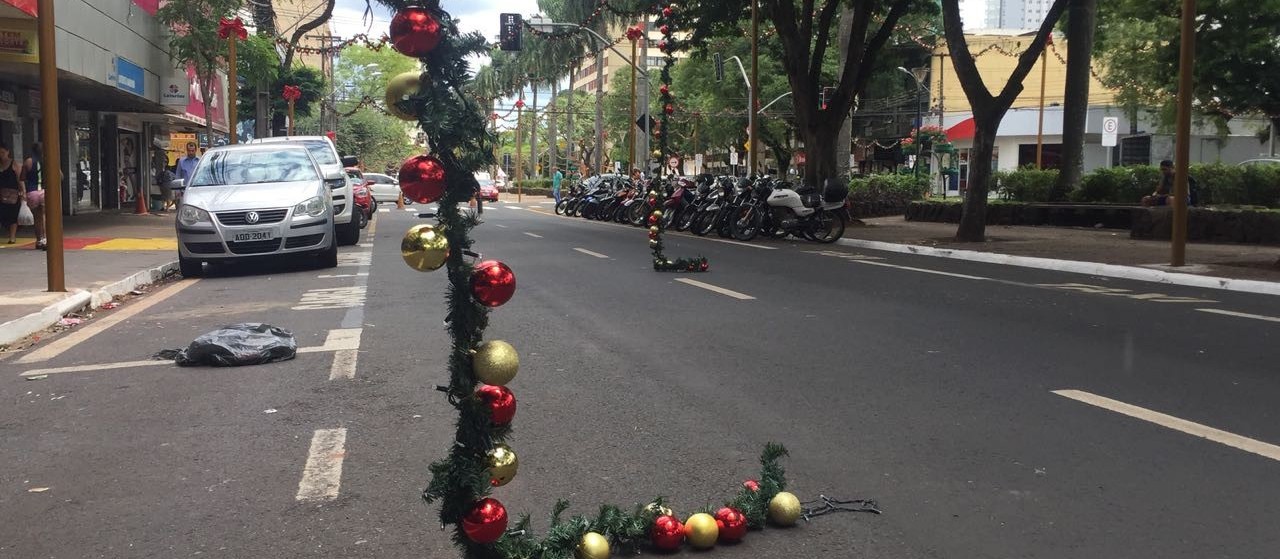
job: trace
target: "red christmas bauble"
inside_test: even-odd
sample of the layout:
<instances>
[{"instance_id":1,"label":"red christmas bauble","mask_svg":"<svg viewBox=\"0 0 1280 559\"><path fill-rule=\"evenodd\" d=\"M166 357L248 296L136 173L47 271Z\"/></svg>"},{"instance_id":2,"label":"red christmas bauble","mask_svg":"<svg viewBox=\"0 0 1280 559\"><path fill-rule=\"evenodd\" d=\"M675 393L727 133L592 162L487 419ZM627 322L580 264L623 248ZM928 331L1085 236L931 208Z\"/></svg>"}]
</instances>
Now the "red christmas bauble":
<instances>
[{"instance_id":1,"label":"red christmas bauble","mask_svg":"<svg viewBox=\"0 0 1280 559\"><path fill-rule=\"evenodd\" d=\"M652 240L656 240L658 236L658 234L653 232L650 232L649 235L649 239Z\"/></svg>"},{"instance_id":2,"label":"red christmas bauble","mask_svg":"<svg viewBox=\"0 0 1280 559\"><path fill-rule=\"evenodd\" d=\"M497 499L485 498L474 504L462 521L463 530L471 541L482 544L488 544L497 541L504 533L508 524L508 516L504 506Z\"/></svg>"},{"instance_id":3,"label":"red christmas bauble","mask_svg":"<svg viewBox=\"0 0 1280 559\"><path fill-rule=\"evenodd\" d=\"M660 51L665 52L668 50L668 45L670 44L666 41L664 40L659 42L657 46Z\"/></svg>"},{"instance_id":4,"label":"red christmas bauble","mask_svg":"<svg viewBox=\"0 0 1280 559\"><path fill-rule=\"evenodd\" d=\"M526 106L525 105L524 101L522 99L518 99L515 103L515 107L519 109L521 109Z\"/></svg>"},{"instance_id":5,"label":"red christmas bauble","mask_svg":"<svg viewBox=\"0 0 1280 559\"><path fill-rule=\"evenodd\" d=\"M418 7L411 7L398 12L391 21L389 32L389 36L394 49L404 55L417 58L425 56L437 46L442 37L441 25L426 9Z\"/></svg>"},{"instance_id":6,"label":"red christmas bauble","mask_svg":"<svg viewBox=\"0 0 1280 559\"><path fill-rule=\"evenodd\" d=\"M700 265L700 271L703 272L707 272L709 269L709 262L705 261L702 261Z\"/></svg>"},{"instance_id":7,"label":"red christmas bauble","mask_svg":"<svg viewBox=\"0 0 1280 559\"><path fill-rule=\"evenodd\" d=\"M668 85L664 84L660 87L660 93L663 95L668 95L670 94L670 90Z\"/></svg>"},{"instance_id":8,"label":"red christmas bauble","mask_svg":"<svg viewBox=\"0 0 1280 559\"><path fill-rule=\"evenodd\" d=\"M670 26L666 24L664 24L659 27L660 34L664 35L670 35Z\"/></svg>"},{"instance_id":9,"label":"red christmas bauble","mask_svg":"<svg viewBox=\"0 0 1280 559\"><path fill-rule=\"evenodd\" d=\"M648 219L648 225L652 226L657 224L659 220L658 218L652 215L650 215Z\"/></svg>"},{"instance_id":10,"label":"red christmas bauble","mask_svg":"<svg viewBox=\"0 0 1280 559\"><path fill-rule=\"evenodd\" d=\"M418 155L409 158L402 165L398 174L401 189L406 199L419 203L431 203L443 197L446 189L445 171L442 163L433 156L425 155Z\"/></svg>"},{"instance_id":11,"label":"red christmas bauble","mask_svg":"<svg viewBox=\"0 0 1280 559\"><path fill-rule=\"evenodd\" d=\"M663 16L667 18L670 18L674 13L674 11L672 7L668 6L668 7L664 8L662 12Z\"/></svg>"},{"instance_id":12,"label":"red christmas bauble","mask_svg":"<svg viewBox=\"0 0 1280 559\"><path fill-rule=\"evenodd\" d=\"M489 410L492 423L496 425L504 425L510 423L514 417L517 407L517 401L514 395L508 388L501 386L484 385L477 390L476 394Z\"/></svg>"},{"instance_id":13,"label":"red christmas bauble","mask_svg":"<svg viewBox=\"0 0 1280 559\"><path fill-rule=\"evenodd\" d=\"M516 279L512 270L504 263L494 260L480 262L475 268L471 278L471 287L474 297L485 306L496 307L505 303L512 297L516 288Z\"/></svg>"},{"instance_id":14,"label":"red christmas bauble","mask_svg":"<svg viewBox=\"0 0 1280 559\"><path fill-rule=\"evenodd\" d=\"M731 507L721 507L714 515L719 531L719 539L724 542L735 542L740 540L745 536L748 526L746 518L741 512Z\"/></svg>"},{"instance_id":15,"label":"red christmas bauble","mask_svg":"<svg viewBox=\"0 0 1280 559\"><path fill-rule=\"evenodd\" d=\"M748 479L743 482L743 486L749 490L753 492L759 492L759 484L756 480Z\"/></svg>"},{"instance_id":16,"label":"red christmas bauble","mask_svg":"<svg viewBox=\"0 0 1280 559\"><path fill-rule=\"evenodd\" d=\"M667 114L671 114L674 112L675 108L673 104L669 103L665 105L664 110Z\"/></svg>"},{"instance_id":17,"label":"red christmas bauble","mask_svg":"<svg viewBox=\"0 0 1280 559\"><path fill-rule=\"evenodd\" d=\"M672 551L678 549L684 540L684 528L681 522L673 516L669 515L663 515L656 518L650 530L650 537L653 544L656 548L667 551Z\"/></svg>"}]
</instances>

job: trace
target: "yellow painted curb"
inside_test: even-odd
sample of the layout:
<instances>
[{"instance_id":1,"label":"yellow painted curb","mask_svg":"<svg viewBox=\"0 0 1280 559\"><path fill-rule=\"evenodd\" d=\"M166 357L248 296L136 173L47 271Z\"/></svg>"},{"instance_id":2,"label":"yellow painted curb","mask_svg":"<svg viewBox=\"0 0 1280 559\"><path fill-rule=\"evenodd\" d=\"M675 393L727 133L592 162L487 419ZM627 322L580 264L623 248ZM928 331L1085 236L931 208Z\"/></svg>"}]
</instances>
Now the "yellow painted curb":
<instances>
[{"instance_id":1,"label":"yellow painted curb","mask_svg":"<svg viewBox=\"0 0 1280 559\"><path fill-rule=\"evenodd\" d=\"M177 250L177 239L167 238L117 238L86 246L82 250L124 251L163 250Z\"/></svg>"}]
</instances>

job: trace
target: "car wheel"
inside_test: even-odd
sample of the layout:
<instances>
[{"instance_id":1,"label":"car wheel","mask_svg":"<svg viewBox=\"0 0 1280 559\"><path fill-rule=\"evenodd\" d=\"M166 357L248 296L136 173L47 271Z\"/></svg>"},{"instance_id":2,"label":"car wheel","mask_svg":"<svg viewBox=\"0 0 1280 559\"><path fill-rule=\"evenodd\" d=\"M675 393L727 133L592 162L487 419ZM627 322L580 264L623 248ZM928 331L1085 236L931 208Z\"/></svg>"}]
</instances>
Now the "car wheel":
<instances>
[{"instance_id":1,"label":"car wheel","mask_svg":"<svg viewBox=\"0 0 1280 559\"><path fill-rule=\"evenodd\" d=\"M317 258L319 265L323 268L335 268L338 264L338 257L337 244L336 239L330 242L329 247L320 253Z\"/></svg>"},{"instance_id":2,"label":"car wheel","mask_svg":"<svg viewBox=\"0 0 1280 559\"><path fill-rule=\"evenodd\" d=\"M336 227L338 244L345 245L354 245L358 243L361 229L360 219L354 214L351 221L346 224L338 224ZM358 213L363 213L357 208L353 210Z\"/></svg>"},{"instance_id":3,"label":"car wheel","mask_svg":"<svg viewBox=\"0 0 1280 559\"><path fill-rule=\"evenodd\" d=\"M358 229L364 229L368 226L369 220L367 215L363 209L361 209L355 213L354 218L358 219Z\"/></svg>"},{"instance_id":4,"label":"car wheel","mask_svg":"<svg viewBox=\"0 0 1280 559\"><path fill-rule=\"evenodd\" d=\"M179 266L182 276L189 278L194 278L201 277L203 273L203 262L197 259L193 259L185 257L180 254L179 257Z\"/></svg>"}]
</instances>

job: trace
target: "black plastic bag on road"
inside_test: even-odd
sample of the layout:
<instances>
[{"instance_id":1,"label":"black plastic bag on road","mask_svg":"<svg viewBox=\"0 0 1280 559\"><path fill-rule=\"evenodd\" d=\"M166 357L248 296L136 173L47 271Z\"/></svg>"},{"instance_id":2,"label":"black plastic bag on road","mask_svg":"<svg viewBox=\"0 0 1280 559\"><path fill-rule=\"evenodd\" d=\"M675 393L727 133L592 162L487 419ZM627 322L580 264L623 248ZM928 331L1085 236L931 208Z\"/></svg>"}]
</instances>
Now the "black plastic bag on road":
<instances>
[{"instance_id":1,"label":"black plastic bag on road","mask_svg":"<svg viewBox=\"0 0 1280 559\"><path fill-rule=\"evenodd\" d=\"M162 351L155 356L160 359L172 359L180 366L238 366L264 364L296 358L297 348L296 340L291 332L271 325L258 323L246 323L226 326L197 337L186 349Z\"/></svg>"}]
</instances>

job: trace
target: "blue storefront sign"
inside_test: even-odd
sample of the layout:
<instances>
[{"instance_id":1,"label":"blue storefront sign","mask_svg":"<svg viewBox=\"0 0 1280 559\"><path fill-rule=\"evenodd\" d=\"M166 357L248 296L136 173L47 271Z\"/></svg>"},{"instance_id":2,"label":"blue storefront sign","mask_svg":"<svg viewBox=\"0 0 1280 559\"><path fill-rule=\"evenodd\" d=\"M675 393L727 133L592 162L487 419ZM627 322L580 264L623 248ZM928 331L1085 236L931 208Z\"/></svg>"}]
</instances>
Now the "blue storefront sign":
<instances>
[{"instance_id":1,"label":"blue storefront sign","mask_svg":"<svg viewBox=\"0 0 1280 559\"><path fill-rule=\"evenodd\" d=\"M122 57L116 56L113 60L113 72L111 79L119 89L132 93L139 96L145 96L145 72L142 67Z\"/></svg>"}]
</instances>

